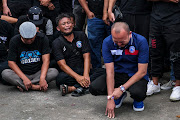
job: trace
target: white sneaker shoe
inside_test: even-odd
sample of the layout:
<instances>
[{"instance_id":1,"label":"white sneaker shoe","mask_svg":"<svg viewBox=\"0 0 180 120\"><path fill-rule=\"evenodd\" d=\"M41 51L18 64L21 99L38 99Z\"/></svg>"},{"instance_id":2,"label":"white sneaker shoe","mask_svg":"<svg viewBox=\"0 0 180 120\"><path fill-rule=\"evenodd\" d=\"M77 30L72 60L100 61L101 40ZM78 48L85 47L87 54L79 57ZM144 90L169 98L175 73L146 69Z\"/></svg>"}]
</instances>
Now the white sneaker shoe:
<instances>
[{"instance_id":1,"label":"white sneaker shoe","mask_svg":"<svg viewBox=\"0 0 180 120\"><path fill-rule=\"evenodd\" d=\"M170 89L174 87L175 83L174 81L170 80L170 81L162 85L161 88L162 90L166 90Z\"/></svg>"},{"instance_id":2,"label":"white sneaker shoe","mask_svg":"<svg viewBox=\"0 0 180 120\"><path fill-rule=\"evenodd\" d=\"M147 90L146 95L149 96L155 93L161 92L160 91L160 83L157 84L159 85L155 85L152 80L150 81L149 82L147 86Z\"/></svg>"},{"instance_id":3,"label":"white sneaker shoe","mask_svg":"<svg viewBox=\"0 0 180 120\"><path fill-rule=\"evenodd\" d=\"M174 87L172 92L170 96L170 100L172 101L176 101L180 100L180 86L175 86L177 87Z\"/></svg>"}]
</instances>

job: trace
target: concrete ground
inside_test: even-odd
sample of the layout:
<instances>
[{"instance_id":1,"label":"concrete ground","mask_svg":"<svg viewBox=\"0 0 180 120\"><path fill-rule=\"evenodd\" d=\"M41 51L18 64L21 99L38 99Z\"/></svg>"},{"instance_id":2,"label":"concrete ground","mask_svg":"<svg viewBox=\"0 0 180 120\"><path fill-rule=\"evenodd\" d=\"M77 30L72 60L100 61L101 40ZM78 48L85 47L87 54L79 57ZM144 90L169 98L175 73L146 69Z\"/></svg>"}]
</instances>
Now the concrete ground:
<instances>
[{"instance_id":1,"label":"concrete ground","mask_svg":"<svg viewBox=\"0 0 180 120\"><path fill-rule=\"evenodd\" d=\"M0 84L0 120L92 120L90 119L99 120L104 120L109 119L104 115L106 106L107 99L106 101L106 96L93 96L90 94L82 96L77 98L70 95L70 94L64 97L60 96L60 91L55 87L55 82L52 82L49 86L49 90L46 92L28 91L30 92L19 92L15 87L11 86L7 86ZM161 93L146 98L144 102L145 106L145 110L142 112L135 112L132 108L132 104L133 100L128 96L124 101L121 107L115 110L116 116L115 120L180 120L175 116L180 115L180 102L170 102L169 97L171 93L171 89L166 91L161 91ZM165 77L162 78L161 83L166 83L169 79L169 73L165 73Z\"/></svg>"}]
</instances>

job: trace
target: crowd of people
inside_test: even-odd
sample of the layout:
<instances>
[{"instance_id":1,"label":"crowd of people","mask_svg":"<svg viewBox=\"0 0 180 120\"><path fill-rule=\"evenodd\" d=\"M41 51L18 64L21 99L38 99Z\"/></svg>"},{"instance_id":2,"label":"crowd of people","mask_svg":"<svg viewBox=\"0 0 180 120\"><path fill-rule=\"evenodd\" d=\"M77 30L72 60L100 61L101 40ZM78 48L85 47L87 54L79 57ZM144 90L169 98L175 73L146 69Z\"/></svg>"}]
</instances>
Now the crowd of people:
<instances>
[{"instance_id":1,"label":"crowd of people","mask_svg":"<svg viewBox=\"0 0 180 120\"><path fill-rule=\"evenodd\" d=\"M180 50L179 46L180 42L180 4L179 0L130 0L126 1L116 0L2 0L2 8L0 22L0 82L5 85L10 85L15 86L21 91L36 90L47 91L49 82L56 79L56 84L59 89L62 96L71 93L72 96L77 97L89 93L93 95L107 95L106 116L113 119L115 115L114 109L120 107L123 101L127 96L127 90L130 94L130 97L134 100L133 105L134 111L144 111L144 99L148 96L158 93L162 89L166 90L173 88L170 98L171 101L180 101ZM159 81L166 68L171 68L171 77L169 82L160 86ZM122 14L121 19L117 22L114 12L114 6L118 6ZM87 24L87 36L84 32Z\"/></svg>"}]
</instances>

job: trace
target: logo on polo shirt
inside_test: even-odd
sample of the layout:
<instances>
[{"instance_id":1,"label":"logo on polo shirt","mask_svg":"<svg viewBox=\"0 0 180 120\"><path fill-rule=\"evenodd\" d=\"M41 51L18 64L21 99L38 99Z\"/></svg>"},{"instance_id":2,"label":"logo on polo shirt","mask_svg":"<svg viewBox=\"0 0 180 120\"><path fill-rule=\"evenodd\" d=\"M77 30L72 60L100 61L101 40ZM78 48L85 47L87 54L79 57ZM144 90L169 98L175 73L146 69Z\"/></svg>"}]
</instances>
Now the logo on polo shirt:
<instances>
[{"instance_id":1,"label":"logo on polo shirt","mask_svg":"<svg viewBox=\"0 0 180 120\"><path fill-rule=\"evenodd\" d=\"M77 47L80 48L82 47L82 42L81 41L77 41L76 44Z\"/></svg>"},{"instance_id":2,"label":"logo on polo shirt","mask_svg":"<svg viewBox=\"0 0 180 120\"><path fill-rule=\"evenodd\" d=\"M135 51L135 47L134 46L130 46L129 48L129 52L132 53L136 52Z\"/></svg>"}]
</instances>

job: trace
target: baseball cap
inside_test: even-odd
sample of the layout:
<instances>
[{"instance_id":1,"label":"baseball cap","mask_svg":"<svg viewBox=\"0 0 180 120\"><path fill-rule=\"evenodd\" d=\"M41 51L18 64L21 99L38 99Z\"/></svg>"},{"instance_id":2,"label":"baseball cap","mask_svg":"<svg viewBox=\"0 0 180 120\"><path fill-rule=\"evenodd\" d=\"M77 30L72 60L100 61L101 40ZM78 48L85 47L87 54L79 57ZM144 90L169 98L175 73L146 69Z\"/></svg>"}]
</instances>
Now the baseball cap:
<instances>
[{"instance_id":1,"label":"baseball cap","mask_svg":"<svg viewBox=\"0 0 180 120\"><path fill-rule=\"evenodd\" d=\"M35 25L41 25L43 22L43 16L42 11L39 7L35 6L34 6L30 8L28 12L28 15L29 21L33 22Z\"/></svg>"},{"instance_id":2,"label":"baseball cap","mask_svg":"<svg viewBox=\"0 0 180 120\"><path fill-rule=\"evenodd\" d=\"M36 34L37 33L36 26L31 22L24 22L20 25L19 29L20 35L24 38L28 38L26 39L30 38L33 38Z\"/></svg>"}]
</instances>

